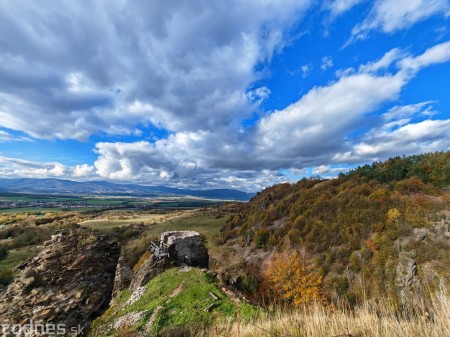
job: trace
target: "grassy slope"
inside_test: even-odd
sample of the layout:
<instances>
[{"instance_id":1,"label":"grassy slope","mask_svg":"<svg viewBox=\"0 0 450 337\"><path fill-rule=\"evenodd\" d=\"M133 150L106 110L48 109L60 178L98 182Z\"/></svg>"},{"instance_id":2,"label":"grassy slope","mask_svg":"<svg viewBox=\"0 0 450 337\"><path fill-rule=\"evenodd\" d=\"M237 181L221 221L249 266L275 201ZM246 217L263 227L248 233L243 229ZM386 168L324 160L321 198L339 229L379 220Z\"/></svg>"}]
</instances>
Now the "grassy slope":
<instances>
[{"instance_id":1,"label":"grassy slope","mask_svg":"<svg viewBox=\"0 0 450 337\"><path fill-rule=\"evenodd\" d=\"M264 316L255 321L242 324L239 328L240 334L237 333L238 329L237 324L225 326L217 326L209 330L194 336L199 337L226 337L230 336L253 337L295 336L302 337L320 337L345 336L347 330L351 337L437 337L450 336L450 297L444 292L433 298L433 303L426 307L422 305L400 315L393 304L385 299L381 299L378 303L373 301L366 301L351 311L343 309L332 309L321 306L313 306L293 311L278 311L268 316Z\"/></svg>"},{"instance_id":2,"label":"grassy slope","mask_svg":"<svg viewBox=\"0 0 450 337\"><path fill-rule=\"evenodd\" d=\"M98 319L94 323L91 335L95 337L119 336L119 332L111 329L105 334L104 328L126 314L133 312L146 312L146 316L132 328L140 336L148 335L168 328L202 326L217 322L223 323L229 318L233 319L236 315L239 306L243 321L256 317L259 313L256 308L244 303L236 304L227 297L206 273L195 268L185 272L175 268L162 273L147 283L147 289L144 295L136 302L128 306L124 306L130 296L129 291L124 291L110 308ZM154 311L159 306L163 307L156 316L150 333L146 334L142 330ZM217 306L207 313L203 310L215 301L208 293L213 293L220 299L216 301ZM176 289L180 290L177 295Z\"/></svg>"}]
</instances>

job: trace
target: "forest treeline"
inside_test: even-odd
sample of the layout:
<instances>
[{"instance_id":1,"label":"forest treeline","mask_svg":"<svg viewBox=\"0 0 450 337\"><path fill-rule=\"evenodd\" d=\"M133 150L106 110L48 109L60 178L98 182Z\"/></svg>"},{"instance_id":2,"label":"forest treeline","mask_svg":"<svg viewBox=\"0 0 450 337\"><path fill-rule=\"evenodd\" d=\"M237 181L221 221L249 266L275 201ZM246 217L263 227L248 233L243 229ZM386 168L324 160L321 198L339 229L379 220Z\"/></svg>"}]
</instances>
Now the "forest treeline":
<instances>
[{"instance_id":1,"label":"forest treeline","mask_svg":"<svg viewBox=\"0 0 450 337\"><path fill-rule=\"evenodd\" d=\"M450 207L450 152L437 152L405 157L396 157L385 161L359 167L334 179L327 180L314 178L301 180L294 184L281 184L268 188L254 196L248 204L242 204L237 212L232 215L222 230L222 242L231 245L236 244L256 256L262 251L276 251L299 250L314 267L315 274L323 279L323 292L330 298L344 298L355 303L359 298L382 294L395 296L398 292L398 268L400 251L414 251L419 277L423 277L425 266L445 280L450 280L448 268L450 261L448 239L434 234L425 238L425 234L432 231L436 224L447 221ZM266 284L264 268L259 262L252 266L250 261L249 266L260 286ZM429 279L430 288L439 280ZM251 293L257 293L252 279ZM416 239L421 232L424 238Z\"/></svg>"}]
</instances>

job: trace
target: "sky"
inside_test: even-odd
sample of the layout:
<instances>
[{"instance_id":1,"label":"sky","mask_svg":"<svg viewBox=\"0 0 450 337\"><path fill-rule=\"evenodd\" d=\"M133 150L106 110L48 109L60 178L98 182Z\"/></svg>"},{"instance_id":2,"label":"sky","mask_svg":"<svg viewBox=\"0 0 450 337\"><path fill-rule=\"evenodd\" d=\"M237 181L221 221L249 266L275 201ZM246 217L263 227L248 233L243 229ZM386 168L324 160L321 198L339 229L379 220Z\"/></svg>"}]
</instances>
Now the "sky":
<instances>
[{"instance_id":1,"label":"sky","mask_svg":"<svg viewBox=\"0 0 450 337\"><path fill-rule=\"evenodd\" d=\"M450 0L174 0L154 1L134 0L60 1L0 0L0 177L58 178L82 181L101 180L198 189L233 188L253 192L274 184L313 176L332 177L355 166L398 156L450 149Z\"/></svg>"}]
</instances>

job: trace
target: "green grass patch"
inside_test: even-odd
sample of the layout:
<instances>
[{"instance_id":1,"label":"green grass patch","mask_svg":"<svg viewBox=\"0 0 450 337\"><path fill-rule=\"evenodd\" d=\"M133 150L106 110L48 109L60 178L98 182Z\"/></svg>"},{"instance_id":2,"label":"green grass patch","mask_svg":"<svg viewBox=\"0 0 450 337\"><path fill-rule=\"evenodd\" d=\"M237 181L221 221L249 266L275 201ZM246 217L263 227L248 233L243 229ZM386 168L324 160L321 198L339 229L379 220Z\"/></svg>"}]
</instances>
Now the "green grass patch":
<instances>
[{"instance_id":1,"label":"green grass patch","mask_svg":"<svg viewBox=\"0 0 450 337\"><path fill-rule=\"evenodd\" d=\"M224 294L209 275L196 268L187 271L182 271L177 268L173 268L159 275L147 283L147 290L140 299L131 305L124 306L130 295L129 291L122 292L114 304L105 314L95 321L93 326L94 336L117 336L118 332L113 330L105 331L105 327L110 326L119 318L133 312L146 312L144 318L134 326L133 330L144 336L143 330L155 309L161 306L151 326L149 336L168 328L201 326L210 325L216 322L222 322L235 319L240 307L242 321L249 321L256 318L261 311L257 308L245 303L236 304ZM213 303L217 304L209 313L204 310ZM217 296L219 300L214 300L209 294L209 291Z\"/></svg>"},{"instance_id":2,"label":"green grass patch","mask_svg":"<svg viewBox=\"0 0 450 337\"><path fill-rule=\"evenodd\" d=\"M7 269L11 269L18 265L20 263L28 259L29 258L33 257L37 254L37 250L34 246L33 248L29 248L18 250L10 250L9 249L8 254L5 258L0 261L0 270Z\"/></svg>"},{"instance_id":3,"label":"green grass patch","mask_svg":"<svg viewBox=\"0 0 450 337\"><path fill-rule=\"evenodd\" d=\"M12 250L8 251L8 255L0 261L0 288L10 283L13 279L19 272L18 270L14 270L15 267L29 258L33 257L37 254L37 250L33 248L34 249Z\"/></svg>"}]
</instances>

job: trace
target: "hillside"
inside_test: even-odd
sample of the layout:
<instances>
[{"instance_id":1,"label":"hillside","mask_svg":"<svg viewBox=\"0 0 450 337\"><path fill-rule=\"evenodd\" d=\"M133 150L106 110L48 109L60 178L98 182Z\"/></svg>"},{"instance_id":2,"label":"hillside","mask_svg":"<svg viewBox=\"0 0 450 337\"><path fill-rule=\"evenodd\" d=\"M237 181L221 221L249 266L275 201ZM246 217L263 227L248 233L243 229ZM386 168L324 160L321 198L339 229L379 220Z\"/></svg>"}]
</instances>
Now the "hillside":
<instances>
[{"instance_id":1,"label":"hillside","mask_svg":"<svg viewBox=\"0 0 450 337\"><path fill-rule=\"evenodd\" d=\"M95 337L117 336L128 332L128 336L149 335L166 331L167 336L186 336L195 335L196 329L202 330L214 322L218 324L227 322L227 318L234 319L239 308L244 321L257 317L259 311L254 307L245 303L234 303L215 283L213 277L198 268L186 269L172 268L154 278L145 285L145 292L138 298L131 298L130 290L125 290L120 293L111 306L100 318L95 321L90 336ZM211 293L218 299L212 298ZM134 335L132 331L137 331Z\"/></svg>"},{"instance_id":2,"label":"hillside","mask_svg":"<svg viewBox=\"0 0 450 337\"><path fill-rule=\"evenodd\" d=\"M328 298L335 299L343 297L353 303L366 296L390 295L403 304L412 299L412 295L417 295L447 283L450 279L448 267L450 263L450 196L449 192L450 178L450 152L440 152L401 158L393 158L385 162L362 166L333 180L304 179L294 184L282 184L271 187L259 193L232 216L222 230L222 240L229 246L244 251L247 256L247 264L261 283L262 258L270 256L271 252L284 250L288 248L300 249L312 263L316 274L323 277L325 292Z\"/></svg>"}]
</instances>

